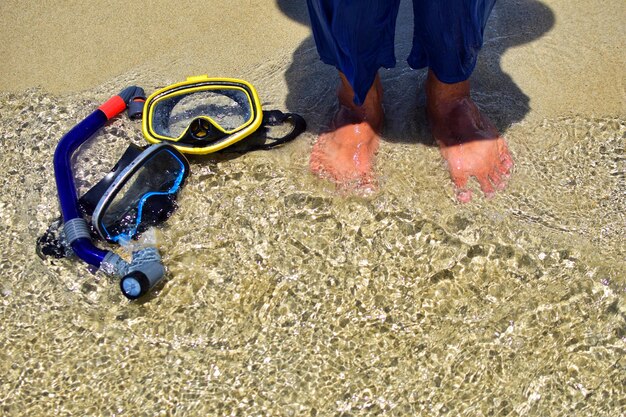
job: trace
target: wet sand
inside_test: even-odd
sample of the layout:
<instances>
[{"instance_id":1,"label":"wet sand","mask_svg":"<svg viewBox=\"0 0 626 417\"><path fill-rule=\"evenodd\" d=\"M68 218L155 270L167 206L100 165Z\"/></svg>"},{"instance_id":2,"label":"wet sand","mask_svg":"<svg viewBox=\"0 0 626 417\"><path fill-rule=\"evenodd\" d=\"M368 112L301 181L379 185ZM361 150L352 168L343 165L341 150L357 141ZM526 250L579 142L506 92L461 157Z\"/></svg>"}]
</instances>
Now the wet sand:
<instances>
[{"instance_id":1,"label":"wet sand","mask_svg":"<svg viewBox=\"0 0 626 417\"><path fill-rule=\"evenodd\" d=\"M458 205L424 120L423 71L411 71L403 60L410 48L411 6L404 0L397 29L397 68L382 71L387 121L377 167L382 186L379 193L368 199L342 195L307 172L307 157L317 133L325 128L334 106L335 72L318 61L302 2L212 1L198 2L151 2L154 6L112 1L104 7L50 2L27 6L12 0L0 3L0 134L4 148L0 160L0 414L9 416L142 415L255 416L488 416L617 416L625 413L626 291L626 192L624 148L626 135L624 1L499 1L491 17L480 61L472 78L475 100L505 134L517 163L509 188L492 199ZM59 214L51 156L60 137L101 102L131 83L148 91L198 73L246 78L257 86L265 107L298 111L306 117L310 130L295 142L277 151L192 159L192 173L174 217L159 231L159 244L168 273L164 284L143 302L129 303L120 295L117 280L91 272L82 261L39 259L34 241ZM120 116L77 153L75 172L82 193L111 167L129 142L143 144L139 123Z\"/></svg>"}]
</instances>

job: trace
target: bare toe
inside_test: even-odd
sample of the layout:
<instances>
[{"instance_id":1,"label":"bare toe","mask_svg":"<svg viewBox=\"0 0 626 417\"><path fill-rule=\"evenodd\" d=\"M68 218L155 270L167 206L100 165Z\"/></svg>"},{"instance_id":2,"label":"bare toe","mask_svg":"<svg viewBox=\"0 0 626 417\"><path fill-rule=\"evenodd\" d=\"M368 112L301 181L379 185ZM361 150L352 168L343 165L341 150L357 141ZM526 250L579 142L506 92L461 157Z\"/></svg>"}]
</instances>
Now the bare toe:
<instances>
[{"instance_id":1,"label":"bare toe","mask_svg":"<svg viewBox=\"0 0 626 417\"><path fill-rule=\"evenodd\" d=\"M506 145L505 143L503 149L501 149L500 154L500 173L506 175L510 175L510 172L514 165L514 163Z\"/></svg>"},{"instance_id":2,"label":"bare toe","mask_svg":"<svg viewBox=\"0 0 626 417\"><path fill-rule=\"evenodd\" d=\"M494 196L495 191L494 187L491 183L488 177L489 176L478 176L476 177L480 185L481 189L487 198Z\"/></svg>"},{"instance_id":3,"label":"bare toe","mask_svg":"<svg viewBox=\"0 0 626 417\"><path fill-rule=\"evenodd\" d=\"M489 179L493 185L497 190L502 190L506 188L506 180L499 174L498 169L494 169L489 175Z\"/></svg>"},{"instance_id":4,"label":"bare toe","mask_svg":"<svg viewBox=\"0 0 626 417\"><path fill-rule=\"evenodd\" d=\"M468 190L467 187L468 177L461 173L453 176L452 179L454 183L455 187L455 192L457 200L462 203L466 203L472 200L472 194L471 190Z\"/></svg>"},{"instance_id":5,"label":"bare toe","mask_svg":"<svg viewBox=\"0 0 626 417\"><path fill-rule=\"evenodd\" d=\"M472 191L470 190L456 190L456 197L459 202L463 203L467 203L471 201L472 199Z\"/></svg>"}]
</instances>

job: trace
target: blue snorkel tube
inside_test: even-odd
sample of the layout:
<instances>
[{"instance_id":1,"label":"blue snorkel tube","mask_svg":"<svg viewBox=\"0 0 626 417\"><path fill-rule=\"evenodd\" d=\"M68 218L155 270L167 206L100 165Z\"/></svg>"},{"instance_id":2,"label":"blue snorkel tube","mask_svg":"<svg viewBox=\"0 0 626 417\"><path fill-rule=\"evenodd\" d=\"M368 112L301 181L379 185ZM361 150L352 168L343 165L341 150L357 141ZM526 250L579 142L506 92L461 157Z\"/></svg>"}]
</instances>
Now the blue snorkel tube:
<instances>
[{"instance_id":1,"label":"blue snorkel tube","mask_svg":"<svg viewBox=\"0 0 626 417\"><path fill-rule=\"evenodd\" d=\"M87 221L82 217L79 207L78 198L71 165L71 157L76 150L112 118L128 108L136 115L140 100L134 99L145 96L141 88L132 86L127 88L107 101L62 137L54 153L54 169L61 210L64 223L65 236L74 253L82 260L108 274L121 277L120 287L124 295L130 299L136 299L145 294L161 280L165 273L158 250L154 247L147 247L132 253L131 263L127 262L114 252L101 249L92 244L90 229Z\"/></svg>"}]
</instances>

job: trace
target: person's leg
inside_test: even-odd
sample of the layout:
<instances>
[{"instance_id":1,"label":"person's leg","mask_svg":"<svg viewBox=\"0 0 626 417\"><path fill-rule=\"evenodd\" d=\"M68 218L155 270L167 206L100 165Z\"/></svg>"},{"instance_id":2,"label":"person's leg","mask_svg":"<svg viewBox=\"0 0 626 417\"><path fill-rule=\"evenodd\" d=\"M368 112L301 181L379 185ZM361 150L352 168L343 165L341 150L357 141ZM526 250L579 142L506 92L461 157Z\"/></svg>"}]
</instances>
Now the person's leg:
<instances>
[{"instance_id":1,"label":"person's leg","mask_svg":"<svg viewBox=\"0 0 626 417\"><path fill-rule=\"evenodd\" d=\"M396 18L400 0L307 0L316 45L322 61L335 67L339 70L340 83L337 93L340 107L334 117L330 132L320 135L312 150L309 167L315 174L345 186L369 187L373 182L372 168L379 141L378 134L383 124L382 89L377 72L380 67L393 67L395 63L393 44Z\"/></svg>"},{"instance_id":2,"label":"person's leg","mask_svg":"<svg viewBox=\"0 0 626 417\"><path fill-rule=\"evenodd\" d=\"M464 202L471 200L471 193L466 186L470 176L477 179L483 192L488 196L505 187L513 162L505 141L493 124L478 108L471 98L469 78L475 66L478 53L482 47L484 27L496 0L451 0L444 2L436 0L414 0L415 28L413 49L409 58L409 64L414 68L430 67L426 83L427 111L432 133L439 146L457 190L457 198Z\"/></svg>"}]
</instances>

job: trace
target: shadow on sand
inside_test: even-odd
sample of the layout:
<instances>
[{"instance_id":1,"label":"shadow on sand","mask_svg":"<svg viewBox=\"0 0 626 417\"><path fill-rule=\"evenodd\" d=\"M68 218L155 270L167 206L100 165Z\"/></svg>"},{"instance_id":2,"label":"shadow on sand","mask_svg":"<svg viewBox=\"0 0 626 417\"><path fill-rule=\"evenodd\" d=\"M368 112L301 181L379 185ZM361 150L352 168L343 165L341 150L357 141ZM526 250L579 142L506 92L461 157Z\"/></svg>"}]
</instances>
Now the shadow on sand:
<instances>
[{"instance_id":1,"label":"shadow on sand","mask_svg":"<svg viewBox=\"0 0 626 417\"><path fill-rule=\"evenodd\" d=\"M511 124L522 121L529 110L529 98L502 69L501 58L508 49L537 40L553 27L555 20L554 14L548 6L536 0L502 0L496 4L489 19L479 60L471 79L473 96L478 105L492 120L503 134ZM413 21L411 1L402 0L399 12L396 33L396 46L397 66L392 69L380 69L384 92L384 104L386 115L386 123L382 138L389 142L434 144L427 126L424 108L425 98L422 86L427 74L426 69L412 71L406 62L411 46ZM294 52L292 62L285 75L288 86L287 108L304 116L307 120L309 128L316 135L326 130L337 106L335 91L338 84L337 71L319 60L314 41L311 35ZM292 19L306 25L310 25L305 1L295 2L289 0L277 0L277 4L283 13Z\"/></svg>"}]
</instances>

